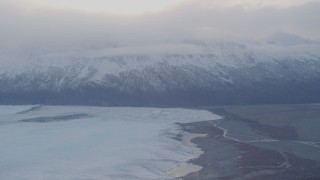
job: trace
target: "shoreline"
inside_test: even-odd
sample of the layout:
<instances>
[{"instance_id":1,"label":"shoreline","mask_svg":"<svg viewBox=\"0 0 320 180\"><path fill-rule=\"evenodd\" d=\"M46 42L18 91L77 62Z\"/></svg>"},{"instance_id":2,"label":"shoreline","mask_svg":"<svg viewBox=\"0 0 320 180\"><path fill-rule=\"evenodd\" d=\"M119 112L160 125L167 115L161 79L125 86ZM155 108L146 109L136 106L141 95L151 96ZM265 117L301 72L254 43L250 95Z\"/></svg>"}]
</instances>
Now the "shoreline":
<instances>
[{"instance_id":1,"label":"shoreline","mask_svg":"<svg viewBox=\"0 0 320 180\"><path fill-rule=\"evenodd\" d=\"M183 145L188 146L191 150L191 154L195 156L194 157L193 159L195 159L201 156L204 152L202 149L197 146L197 144L193 143L192 140L194 140L196 138L203 138L207 136L207 134L198 134L190 133L186 131L182 131L182 133L178 135L182 136L181 137L181 143L182 141ZM186 162L181 164L180 164L169 172L170 176L180 179L180 178L192 173L196 172L202 169L203 167L189 162L190 160Z\"/></svg>"},{"instance_id":2,"label":"shoreline","mask_svg":"<svg viewBox=\"0 0 320 180\"><path fill-rule=\"evenodd\" d=\"M298 141L298 131L291 127L271 125L255 119L240 117L237 113L227 111L229 107L214 107L205 109L224 118L222 120L218 120L181 124L182 130L189 133L200 134L207 134L207 136L202 138L197 138L190 140L204 151L198 158L193 159L188 162L202 167L199 171L191 173L181 177L181 180L201 180L224 179L259 179L264 180L273 179L277 180L298 178L302 179L307 177L310 179L315 179L320 178L320 161L315 159L302 157L294 151L299 151L297 143L291 148L287 149L286 143L290 142ZM250 138L263 138L263 137L272 139L272 141L250 141ZM260 137L251 137L239 136L239 133L248 134L255 134ZM256 113L255 109L249 109L246 113ZM302 148L309 148L307 152L315 151L306 146ZM320 152L316 150L315 154L319 154L320 158ZM291 107L295 110L300 107ZM276 109L280 107L273 107Z\"/></svg>"}]
</instances>

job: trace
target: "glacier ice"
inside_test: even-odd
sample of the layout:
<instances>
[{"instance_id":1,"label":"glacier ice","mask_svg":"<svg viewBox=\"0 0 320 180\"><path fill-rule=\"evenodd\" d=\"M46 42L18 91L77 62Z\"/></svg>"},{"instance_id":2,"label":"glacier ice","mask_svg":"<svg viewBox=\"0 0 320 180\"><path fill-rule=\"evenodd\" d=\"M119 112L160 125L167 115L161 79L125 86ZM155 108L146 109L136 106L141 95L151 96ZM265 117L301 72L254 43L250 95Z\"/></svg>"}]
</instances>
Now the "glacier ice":
<instances>
[{"instance_id":1,"label":"glacier ice","mask_svg":"<svg viewBox=\"0 0 320 180\"><path fill-rule=\"evenodd\" d=\"M152 108L121 108L101 107L43 106L36 108L29 106L0 106L0 179L28 179L32 180L43 179L147 179L171 179L169 171L179 165L193 158L192 149L174 138L182 131L176 123L192 122L217 119L221 117L203 110L196 110L172 108L168 109ZM21 121L25 119L47 117L61 117L79 113L89 115L79 119L60 121L48 121L44 123L33 121Z\"/></svg>"}]
</instances>

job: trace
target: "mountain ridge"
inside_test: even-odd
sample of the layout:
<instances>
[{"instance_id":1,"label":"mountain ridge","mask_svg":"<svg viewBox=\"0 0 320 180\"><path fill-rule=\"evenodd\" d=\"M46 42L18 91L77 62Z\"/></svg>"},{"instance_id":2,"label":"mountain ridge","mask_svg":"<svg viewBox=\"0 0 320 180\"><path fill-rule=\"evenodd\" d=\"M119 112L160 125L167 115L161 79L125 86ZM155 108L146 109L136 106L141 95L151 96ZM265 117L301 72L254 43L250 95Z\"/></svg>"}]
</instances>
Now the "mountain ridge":
<instances>
[{"instance_id":1,"label":"mountain ridge","mask_svg":"<svg viewBox=\"0 0 320 180\"><path fill-rule=\"evenodd\" d=\"M306 43L292 46L282 47L270 44L245 44L229 42L207 43L201 43L185 42L185 43L167 46L163 45L144 49L143 47L118 49L106 49L95 51L86 51L56 54L47 54L35 56L30 56L25 60L16 59L3 65L0 69L0 104L64 104L125 106L174 105L222 105L276 103L305 103L319 102L320 96L316 93L320 88L320 53L316 51L319 45ZM129 54L122 51L130 49ZM14 66L15 62L21 62Z\"/></svg>"}]
</instances>

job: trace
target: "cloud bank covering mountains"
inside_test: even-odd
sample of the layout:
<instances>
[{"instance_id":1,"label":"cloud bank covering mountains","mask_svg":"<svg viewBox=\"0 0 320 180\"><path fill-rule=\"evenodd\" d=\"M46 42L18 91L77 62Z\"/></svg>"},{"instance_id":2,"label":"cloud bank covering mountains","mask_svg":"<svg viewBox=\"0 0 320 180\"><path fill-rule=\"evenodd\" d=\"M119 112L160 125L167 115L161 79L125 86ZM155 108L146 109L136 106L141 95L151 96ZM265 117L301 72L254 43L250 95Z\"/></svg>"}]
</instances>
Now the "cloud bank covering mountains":
<instances>
[{"instance_id":1,"label":"cloud bank covering mountains","mask_svg":"<svg viewBox=\"0 0 320 180\"><path fill-rule=\"evenodd\" d=\"M318 22L320 1L316 0L292 1L258 1L246 0L230 1L204 0L198 1L192 0L183 2L160 11L134 15L112 14L105 12L87 12L82 10L63 8L57 8L43 5L39 5L35 2L26 0L2 0L0 3L0 20L1 24L0 35L1 40L0 47L1 51L10 51L13 53L36 53L59 52L72 50L79 48L124 45L136 46L137 45L152 45L167 42L178 42L186 40L200 40L205 41L215 39L225 39L229 40L242 39L258 40L268 36L273 33L279 31L287 32L311 39L320 40L320 25Z\"/></svg>"},{"instance_id":2,"label":"cloud bank covering mountains","mask_svg":"<svg viewBox=\"0 0 320 180\"><path fill-rule=\"evenodd\" d=\"M0 30L0 104L72 104L83 105L156 106L221 105L283 103L310 103L319 101L320 79L320 55L319 48L320 26L318 22L320 2L316 0L304 1L240 1L199 1L189 0L161 11L133 15L113 14L102 12L87 12L82 10L45 6L27 1L17 0L9 1L5 0L0 2L0 22L3 26Z\"/></svg>"}]
</instances>

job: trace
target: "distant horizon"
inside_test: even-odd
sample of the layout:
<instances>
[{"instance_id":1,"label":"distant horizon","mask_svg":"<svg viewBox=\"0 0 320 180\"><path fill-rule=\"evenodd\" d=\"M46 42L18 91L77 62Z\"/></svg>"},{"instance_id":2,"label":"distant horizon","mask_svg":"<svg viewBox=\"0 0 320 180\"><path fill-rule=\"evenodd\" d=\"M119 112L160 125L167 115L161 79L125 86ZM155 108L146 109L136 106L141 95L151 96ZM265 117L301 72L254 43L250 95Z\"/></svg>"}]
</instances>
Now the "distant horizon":
<instances>
[{"instance_id":1,"label":"distant horizon","mask_svg":"<svg viewBox=\"0 0 320 180\"><path fill-rule=\"evenodd\" d=\"M271 0L267 1L259 0L223 0L225 1L217 0L203 0L199 1L191 0L120 0L116 1L108 0L10 0L10 2L14 4L18 4L26 5L32 8L44 8L77 10L81 11L85 11L89 13L103 13L123 15L142 15L145 13L156 13L170 10L171 9L177 9L177 7L195 3L204 7L209 8L218 8L223 9L235 7L242 7L248 9L258 9L267 7L278 8L289 8L299 6L306 4L310 2L315 2L318 0ZM5 3L8 0L4 0Z\"/></svg>"},{"instance_id":2,"label":"distant horizon","mask_svg":"<svg viewBox=\"0 0 320 180\"><path fill-rule=\"evenodd\" d=\"M137 44L153 44L169 42L177 42L187 40L234 39L247 39L254 40L266 37L275 32L283 32L315 40L320 41L320 26L318 22L320 15L320 0L315 0L292 1L284 0L279 1L241 0L234 1L208 0L197 1L193 0L160 1L154 0L154 4L147 4L139 13L127 14L121 10L117 13L109 12L109 7L117 6L131 8L127 0L123 0L123 6L118 5L113 1L63 1L54 1L46 0L42 1L36 0L1 0L0 5L0 22L2 26L0 30L0 52L7 50L24 50L36 47L50 49L66 46L75 47L85 44L96 46L109 42ZM103 11L97 10L92 11L77 7L89 4L95 7L107 7ZM143 6L142 0L133 2L138 6ZM163 7L155 10L154 5Z\"/></svg>"}]
</instances>

